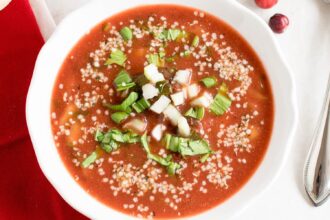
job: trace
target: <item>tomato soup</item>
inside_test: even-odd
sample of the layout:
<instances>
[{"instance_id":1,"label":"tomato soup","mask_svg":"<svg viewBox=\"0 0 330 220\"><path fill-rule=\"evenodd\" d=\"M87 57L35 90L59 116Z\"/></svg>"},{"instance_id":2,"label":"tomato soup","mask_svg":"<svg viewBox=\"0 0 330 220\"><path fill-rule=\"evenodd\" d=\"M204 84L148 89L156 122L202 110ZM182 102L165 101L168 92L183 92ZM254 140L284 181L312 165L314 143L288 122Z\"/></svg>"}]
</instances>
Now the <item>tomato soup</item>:
<instances>
[{"instance_id":1,"label":"tomato soup","mask_svg":"<svg viewBox=\"0 0 330 220\"><path fill-rule=\"evenodd\" d=\"M77 183L93 197L112 208L129 215L144 218L164 219L186 217L206 211L220 204L237 192L251 177L261 162L267 150L272 131L274 110L272 92L265 70L258 56L244 39L226 23L207 13L189 8L171 5L159 5L134 8L111 17L96 26L81 39L68 55L59 71L52 98L51 111L51 121L55 143L62 160Z\"/></svg>"}]
</instances>

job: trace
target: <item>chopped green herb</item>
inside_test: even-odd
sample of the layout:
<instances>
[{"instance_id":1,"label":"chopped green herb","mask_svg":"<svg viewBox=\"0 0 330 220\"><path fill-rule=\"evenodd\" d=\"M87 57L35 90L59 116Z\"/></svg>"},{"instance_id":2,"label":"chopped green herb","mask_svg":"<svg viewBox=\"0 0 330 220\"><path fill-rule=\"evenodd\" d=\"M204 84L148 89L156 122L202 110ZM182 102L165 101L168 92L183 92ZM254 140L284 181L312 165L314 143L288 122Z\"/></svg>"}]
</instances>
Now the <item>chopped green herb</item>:
<instances>
[{"instance_id":1,"label":"chopped green herb","mask_svg":"<svg viewBox=\"0 0 330 220\"><path fill-rule=\"evenodd\" d=\"M220 88L218 93L215 97L211 105L210 104L210 109L214 114L218 115L222 115L228 110L231 105L231 101L229 97L226 94L226 93L228 89L226 85L226 84L223 83Z\"/></svg>"},{"instance_id":2,"label":"chopped green herb","mask_svg":"<svg viewBox=\"0 0 330 220\"><path fill-rule=\"evenodd\" d=\"M106 152L109 153L118 149L119 148L119 144L113 140L110 140L109 142L105 144L101 144L101 148Z\"/></svg>"},{"instance_id":3,"label":"chopped green herb","mask_svg":"<svg viewBox=\"0 0 330 220\"><path fill-rule=\"evenodd\" d=\"M173 41L177 39L181 33L181 30L177 29L169 29L168 31L167 38L168 40L172 40Z\"/></svg>"},{"instance_id":4,"label":"chopped green herb","mask_svg":"<svg viewBox=\"0 0 330 220\"><path fill-rule=\"evenodd\" d=\"M109 58L106 60L105 65L118 64L116 65L123 66L125 62L127 59L126 55L120 50L116 49L117 50L112 51Z\"/></svg>"},{"instance_id":5,"label":"chopped green herb","mask_svg":"<svg viewBox=\"0 0 330 220\"><path fill-rule=\"evenodd\" d=\"M191 46L193 47L197 47L199 44L199 36L195 35L195 37L193 39Z\"/></svg>"},{"instance_id":6,"label":"chopped green herb","mask_svg":"<svg viewBox=\"0 0 330 220\"><path fill-rule=\"evenodd\" d=\"M116 86L121 84L124 83L128 83L132 82L132 80L129 74L126 70L124 70L124 69L120 71L114 80L114 83Z\"/></svg>"},{"instance_id":7,"label":"chopped green herb","mask_svg":"<svg viewBox=\"0 0 330 220\"><path fill-rule=\"evenodd\" d=\"M123 91L134 87L137 85L133 82L129 82L131 83L122 83L122 84L117 86L116 89L118 91Z\"/></svg>"},{"instance_id":8,"label":"chopped green herb","mask_svg":"<svg viewBox=\"0 0 330 220\"><path fill-rule=\"evenodd\" d=\"M136 143L140 142L140 136L137 134L130 132L126 132L128 133L125 133L123 137L124 141L124 143Z\"/></svg>"},{"instance_id":9,"label":"chopped green herb","mask_svg":"<svg viewBox=\"0 0 330 220\"><path fill-rule=\"evenodd\" d=\"M138 134L133 133L129 131L125 132L123 132L117 129L112 129L105 133L104 133L100 131L96 131L95 135L95 139L100 145L102 149L108 153L118 149L120 143L136 143L140 141L140 138Z\"/></svg>"},{"instance_id":10,"label":"chopped green herb","mask_svg":"<svg viewBox=\"0 0 330 220\"><path fill-rule=\"evenodd\" d=\"M96 161L97 157L97 153L95 151L91 153L81 164L82 167L85 168L89 167L90 165Z\"/></svg>"},{"instance_id":11,"label":"chopped green herb","mask_svg":"<svg viewBox=\"0 0 330 220\"><path fill-rule=\"evenodd\" d=\"M206 86L204 87L210 88L216 85L217 83L217 79L214 77L206 77L201 80L201 82Z\"/></svg>"},{"instance_id":12,"label":"chopped green herb","mask_svg":"<svg viewBox=\"0 0 330 220\"><path fill-rule=\"evenodd\" d=\"M95 140L98 141L102 141L104 139L104 135L101 131L97 130L95 134Z\"/></svg>"},{"instance_id":13,"label":"chopped green herb","mask_svg":"<svg viewBox=\"0 0 330 220\"><path fill-rule=\"evenodd\" d=\"M139 100L135 103L134 102L132 106L134 110L138 113L140 113L149 108L151 105L146 99L142 98Z\"/></svg>"},{"instance_id":14,"label":"chopped green herb","mask_svg":"<svg viewBox=\"0 0 330 220\"><path fill-rule=\"evenodd\" d=\"M160 54L149 54L148 53L147 58L149 64L154 64L159 67L163 67L164 65L164 56L160 56Z\"/></svg>"},{"instance_id":15,"label":"chopped green herb","mask_svg":"<svg viewBox=\"0 0 330 220\"><path fill-rule=\"evenodd\" d=\"M165 139L166 149L167 149L171 151L180 153L183 156L192 156L197 155L206 154L211 152L208 142L203 139L194 140L187 138L176 137L169 134L166 134Z\"/></svg>"},{"instance_id":16,"label":"chopped green herb","mask_svg":"<svg viewBox=\"0 0 330 220\"><path fill-rule=\"evenodd\" d=\"M169 155L168 157L164 158L158 155L152 154L148 142L146 133L141 137L141 141L142 145L146 152L149 159L151 159L155 161L161 165L166 167L169 175L174 175L177 171L177 170L181 168L181 166L177 163L172 161L172 157Z\"/></svg>"},{"instance_id":17,"label":"chopped green herb","mask_svg":"<svg viewBox=\"0 0 330 220\"><path fill-rule=\"evenodd\" d=\"M170 134L166 134L165 137L165 143L166 149L167 149L173 152L178 152L179 144L180 146L180 140L182 140L178 137L173 136Z\"/></svg>"},{"instance_id":18,"label":"chopped green herb","mask_svg":"<svg viewBox=\"0 0 330 220\"><path fill-rule=\"evenodd\" d=\"M202 107L197 107L193 108L190 108L185 114L185 116L194 118L200 120L204 117L205 111L206 110Z\"/></svg>"},{"instance_id":19,"label":"chopped green herb","mask_svg":"<svg viewBox=\"0 0 330 220\"><path fill-rule=\"evenodd\" d=\"M116 111L120 111L128 113L130 113L132 110L130 106L137 100L139 95L135 92L131 92L127 98L120 104L116 105L106 104L104 104L104 106L112 110Z\"/></svg>"},{"instance_id":20,"label":"chopped green herb","mask_svg":"<svg viewBox=\"0 0 330 220\"><path fill-rule=\"evenodd\" d=\"M179 170L181 167L181 165L175 162L169 162L171 163L167 166L167 170L168 174L172 176L176 174L177 170Z\"/></svg>"},{"instance_id":21,"label":"chopped green herb","mask_svg":"<svg viewBox=\"0 0 330 220\"><path fill-rule=\"evenodd\" d=\"M143 147L147 153L148 154L150 154L150 152L151 154L150 149L147 138L147 134L145 132L141 138L141 143Z\"/></svg>"},{"instance_id":22,"label":"chopped green herb","mask_svg":"<svg viewBox=\"0 0 330 220\"><path fill-rule=\"evenodd\" d=\"M200 162L203 163L209 158L210 154L211 153L208 153L206 154L200 158Z\"/></svg>"},{"instance_id":23,"label":"chopped green herb","mask_svg":"<svg viewBox=\"0 0 330 220\"><path fill-rule=\"evenodd\" d=\"M163 81L161 81L156 83L156 88L160 91L158 92L162 95L169 96L172 92L172 88L170 83L168 82L170 81L165 80Z\"/></svg>"},{"instance_id":24,"label":"chopped green herb","mask_svg":"<svg viewBox=\"0 0 330 220\"><path fill-rule=\"evenodd\" d=\"M130 115L125 112L116 112L111 115L111 119L116 123L119 124L124 120L128 118L128 116Z\"/></svg>"},{"instance_id":25,"label":"chopped green herb","mask_svg":"<svg viewBox=\"0 0 330 220\"><path fill-rule=\"evenodd\" d=\"M189 57L191 55L191 51L187 50L183 52L182 55L184 57Z\"/></svg>"},{"instance_id":26,"label":"chopped green herb","mask_svg":"<svg viewBox=\"0 0 330 220\"><path fill-rule=\"evenodd\" d=\"M157 38L161 40L168 41L174 41L179 37L181 37L183 31L182 31L178 29L164 29L160 34L156 35L156 39Z\"/></svg>"},{"instance_id":27,"label":"chopped green herb","mask_svg":"<svg viewBox=\"0 0 330 220\"><path fill-rule=\"evenodd\" d=\"M114 80L114 85L115 83L116 89L117 91L121 91L126 90L135 86L136 85L132 80L130 76L126 70L121 70Z\"/></svg>"},{"instance_id":28,"label":"chopped green herb","mask_svg":"<svg viewBox=\"0 0 330 220\"><path fill-rule=\"evenodd\" d=\"M131 29L129 27L125 27L120 30L120 34L126 42L127 41L128 41L132 39L133 38L133 34Z\"/></svg>"},{"instance_id":29,"label":"chopped green herb","mask_svg":"<svg viewBox=\"0 0 330 220\"><path fill-rule=\"evenodd\" d=\"M200 155L203 154L210 153L210 150L211 152L208 142L203 139L199 140L189 140L188 142L188 146L181 146L179 149L179 153L180 151L181 155L186 156Z\"/></svg>"},{"instance_id":30,"label":"chopped green herb","mask_svg":"<svg viewBox=\"0 0 330 220\"><path fill-rule=\"evenodd\" d=\"M170 165L172 157L169 155L168 157L164 158L158 155L157 155L150 153L148 154L148 158L153 160L160 164L161 165L166 167Z\"/></svg>"}]
</instances>

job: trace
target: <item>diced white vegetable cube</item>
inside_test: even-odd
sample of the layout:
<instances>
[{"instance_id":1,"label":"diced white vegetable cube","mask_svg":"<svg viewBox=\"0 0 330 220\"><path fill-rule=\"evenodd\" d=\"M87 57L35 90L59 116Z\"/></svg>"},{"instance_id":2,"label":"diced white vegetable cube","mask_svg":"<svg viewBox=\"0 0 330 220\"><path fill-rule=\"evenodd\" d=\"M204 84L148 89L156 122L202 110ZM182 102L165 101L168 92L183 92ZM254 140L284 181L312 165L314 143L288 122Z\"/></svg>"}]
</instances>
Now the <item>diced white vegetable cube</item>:
<instances>
[{"instance_id":1,"label":"diced white vegetable cube","mask_svg":"<svg viewBox=\"0 0 330 220\"><path fill-rule=\"evenodd\" d=\"M149 108L152 110L152 111L159 114L162 113L171 102L171 100L167 97L163 95Z\"/></svg>"},{"instance_id":2,"label":"diced white vegetable cube","mask_svg":"<svg viewBox=\"0 0 330 220\"><path fill-rule=\"evenodd\" d=\"M142 86L143 97L146 99L150 99L156 96L158 96L159 92L159 91L156 87L149 83Z\"/></svg>"},{"instance_id":3,"label":"diced white vegetable cube","mask_svg":"<svg viewBox=\"0 0 330 220\"><path fill-rule=\"evenodd\" d=\"M183 91L179 92L178 92L171 95L171 98L175 106L177 106L183 104L184 104L185 100L185 96Z\"/></svg>"},{"instance_id":4,"label":"diced white vegetable cube","mask_svg":"<svg viewBox=\"0 0 330 220\"><path fill-rule=\"evenodd\" d=\"M145 130L147 126L147 122L139 119L133 119L128 122L124 124L123 128L133 130L134 132L141 133L145 132Z\"/></svg>"},{"instance_id":5,"label":"diced white vegetable cube","mask_svg":"<svg viewBox=\"0 0 330 220\"><path fill-rule=\"evenodd\" d=\"M180 70L176 72L176 75L175 75L173 80L177 82L182 85L186 85L190 83L191 75L191 71L189 70Z\"/></svg>"},{"instance_id":6,"label":"diced white vegetable cube","mask_svg":"<svg viewBox=\"0 0 330 220\"><path fill-rule=\"evenodd\" d=\"M193 84L187 87L188 98L189 97L191 99L197 96L198 96L198 95L200 92L200 86L197 84Z\"/></svg>"},{"instance_id":7,"label":"diced white vegetable cube","mask_svg":"<svg viewBox=\"0 0 330 220\"><path fill-rule=\"evenodd\" d=\"M160 81L164 81L165 79L162 73L159 72L157 66L153 64L150 64L144 68L144 74L149 81L154 84Z\"/></svg>"},{"instance_id":8,"label":"diced white vegetable cube","mask_svg":"<svg viewBox=\"0 0 330 220\"><path fill-rule=\"evenodd\" d=\"M176 107L171 104L163 111L163 113L170 121L172 125L176 126L178 125L178 121L180 117L182 117L181 113L176 109Z\"/></svg>"},{"instance_id":9,"label":"diced white vegetable cube","mask_svg":"<svg viewBox=\"0 0 330 220\"><path fill-rule=\"evenodd\" d=\"M211 104L213 100L212 94L211 96L209 93L205 92L204 91L203 95L193 100L191 103L192 106L198 106L208 108Z\"/></svg>"},{"instance_id":10,"label":"diced white vegetable cube","mask_svg":"<svg viewBox=\"0 0 330 220\"><path fill-rule=\"evenodd\" d=\"M190 134L190 127L188 123L186 118L182 116L181 116L178 121L178 131L179 135L183 136L184 137L188 137Z\"/></svg>"},{"instance_id":11,"label":"diced white vegetable cube","mask_svg":"<svg viewBox=\"0 0 330 220\"><path fill-rule=\"evenodd\" d=\"M163 136L163 132L166 130L166 126L162 124L157 124L159 125L156 125L153 129L151 133L151 135L155 140L159 141L161 140Z\"/></svg>"},{"instance_id":12,"label":"diced white vegetable cube","mask_svg":"<svg viewBox=\"0 0 330 220\"><path fill-rule=\"evenodd\" d=\"M188 87L184 87L183 86L182 91L184 94L185 99L188 99Z\"/></svg>"}]
</instances>

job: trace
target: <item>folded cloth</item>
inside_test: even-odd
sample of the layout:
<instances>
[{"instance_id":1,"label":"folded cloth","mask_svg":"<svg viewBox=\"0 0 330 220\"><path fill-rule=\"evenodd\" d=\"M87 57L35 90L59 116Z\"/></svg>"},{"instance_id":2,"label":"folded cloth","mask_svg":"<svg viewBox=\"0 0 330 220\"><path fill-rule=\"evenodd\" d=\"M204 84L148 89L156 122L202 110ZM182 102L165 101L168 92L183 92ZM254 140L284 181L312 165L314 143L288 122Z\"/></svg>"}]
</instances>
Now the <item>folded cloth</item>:
<instances>
[{"instance_id":1,"label":"folded cloth","mask_svg":"<svg viewBox=\"0 0 330 220\"><path fill-rule=\"evenodd\" d=\"M0 11L0 94L0 175L0 219L86 219L73 209L63 200L46 179L42 173L38 165L27 130L25 116L25 101L28 88L37 54L44 43L40 33L33 14L29 5L28 0L13 0L7 7Z\"/></svg>"}]
</instances>

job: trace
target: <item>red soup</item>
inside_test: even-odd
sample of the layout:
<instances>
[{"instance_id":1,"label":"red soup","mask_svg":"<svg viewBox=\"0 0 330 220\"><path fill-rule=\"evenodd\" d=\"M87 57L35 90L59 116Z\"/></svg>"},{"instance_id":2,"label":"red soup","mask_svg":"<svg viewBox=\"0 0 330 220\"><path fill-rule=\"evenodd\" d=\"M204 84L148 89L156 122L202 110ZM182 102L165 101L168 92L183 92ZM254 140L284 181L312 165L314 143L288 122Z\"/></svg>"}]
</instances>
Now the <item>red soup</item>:
<instances>
[{"instance_id":1,"label":"red soup","mask_svg":"<svg viewBox=\"0 0 330 220\"><path fill-rule=\"evenodd\" d=\"M171 218L191 216L208 210L220 204L237 192L253 174L264 157L271 135L273 123L273 99L270 85L262 63L248 43L234 30L224 22L206 13L192 9L183 7L165 6L145 6L126 11L109 18L95 27L79 41L66 58L58 75L53 94L51 110L51 120L55 143L66 166L78 184L94 197L110 207L130 215L147 218Z\"/></svg>"}]
</instances>

